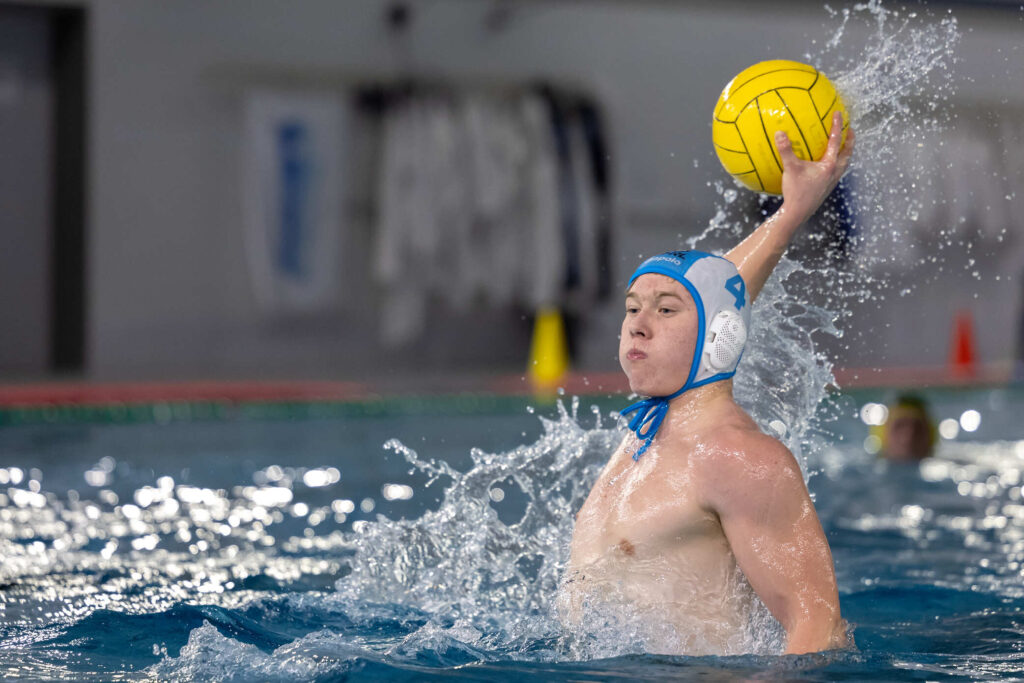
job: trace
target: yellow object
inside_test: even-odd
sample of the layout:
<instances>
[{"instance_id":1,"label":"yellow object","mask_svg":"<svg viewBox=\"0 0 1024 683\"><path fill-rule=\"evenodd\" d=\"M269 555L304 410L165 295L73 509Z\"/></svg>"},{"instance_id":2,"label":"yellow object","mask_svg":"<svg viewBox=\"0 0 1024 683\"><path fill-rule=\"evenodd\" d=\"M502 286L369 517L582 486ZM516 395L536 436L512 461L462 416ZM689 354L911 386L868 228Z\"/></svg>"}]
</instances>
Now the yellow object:
<instances>
[{"instance_id":1,"label":"yellow object","mask_svg":"<svg viewBox=\"0 0 1024 683\"><path fill-rule=\"evenodd\" d=\"M528 373L531 383L536 390L543 393L551 393L558 387L569 367L569 356L563 319L559 311L553 308L538 310L534 327L529 360Z\"/></svg>"},{"instance_id":2,"label":"yellow object","mask_svg":"<svg viewBox=\"0 0 1024 683\"><path fill-rule=\"evenodd\" d=\"M842 100L832 83L813 66L789 60L771 60L758 63L742 71L725 86L715 108L712 126L712 138L718 157L725 169L747 187L758 192L781 194L782 164L774 143L774 133L781 129L789 135L795 155L804 160L820 160L826 148L834 111L843 112L842 142L845 142L848 125L848 116Z\"/></svg>"},{"instance_id":3,"label":"yellow object","mask_svg":"<svg viewBox=\"0 0 1024 683\"><path fill-rule=\"evenodd\" d=\"M926 426L928 435L927 444L927 449L929 453L938 440L939 435L936 426L923 402L919 399L908 399L904 398L897 401L889 406L888 414L884 423L880 425L872 425L869 429L869 435L875 436L878 440L880 454L886 453L889 445L889 437L891 425L898 420L907 418L919 420Z\"/></svg>"}]
</instances>

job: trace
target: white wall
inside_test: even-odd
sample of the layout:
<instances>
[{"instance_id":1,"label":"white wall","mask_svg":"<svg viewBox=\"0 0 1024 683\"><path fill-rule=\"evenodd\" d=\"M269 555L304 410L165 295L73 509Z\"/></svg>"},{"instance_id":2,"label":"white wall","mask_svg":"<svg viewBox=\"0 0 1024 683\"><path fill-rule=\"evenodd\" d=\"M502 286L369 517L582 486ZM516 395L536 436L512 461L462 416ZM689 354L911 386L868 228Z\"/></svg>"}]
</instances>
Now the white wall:
<instances>
[{"instance_id":1,"label":"white wall","mask_svg":"<svg viewBox=\"0 0 1024 683\"><path fill-rule=\"evenodd\" d=\"M415 3L408 44L397 45L383 23L385 0L175 0L92 0L90 33L89 324L88 370L93 376L238 374L354 376L382 367L373 342L372 313L353 305L333 319L279 329L260 322L243 260L239 179L241 102L238 88L217 73L227 67L252 66L251 79L279 68L311 71L329 81L332 73L410 67L421 73L572 80L592 89L606 107L611 131L617 207L616 265L620 280L636 262L638 254L679 246L681 238L701 230L713 213L714 195L707 182L723 177L709 145L710 111L726 79L749 64L768 57L799 57L825 38L829 15L817 3L530 1L506 3L513 10L504 29L492 34L484 28L484 14L495 4L481 0L421 0ZM1024 103L1024 61L1020 12L956 8L965 30L959 68L967 78L958 97L972 101ZM434 370L460 365L446 350L446 339L488 348L471 365L490 355L514 368L528 333L516 316L493 314L486 325L459 319L457 330L439 330L412 361L431 363ZM884 359L852 351L849 362L944 363L947 329L942 292L929 288L912 307L916 315L937 306L931 330L914 323L883 332ZM1020 303L1019 282L979 283L990 305L978 310L983 357L1002 360L1012 356ZM584 365L612 367L619 303L594 318L583 354ZM1016 276L1024 264L1018 249L985 265ZM365 226L354 220L345 247L355 258ZM930 346L905 342L924 334Z\"/></svg>"}]
</instances>

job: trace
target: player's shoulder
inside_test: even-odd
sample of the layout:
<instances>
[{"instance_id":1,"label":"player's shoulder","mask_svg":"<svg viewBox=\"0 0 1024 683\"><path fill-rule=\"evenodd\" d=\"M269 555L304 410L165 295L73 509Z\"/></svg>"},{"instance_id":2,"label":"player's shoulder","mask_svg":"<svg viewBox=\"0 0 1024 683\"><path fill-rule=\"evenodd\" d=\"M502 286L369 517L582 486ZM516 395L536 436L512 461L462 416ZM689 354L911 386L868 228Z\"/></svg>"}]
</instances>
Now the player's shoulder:
<instances>
[{"instance_id":1,"label":"player's shoulder","mask_svg":"<svg viewBox=\"0 0 1024 683\"><path fill-rule=\"evenodd\" d=\"M803 475L795 458L788 448L778 440L756 429L725 427L721 431L707 450L707 456L702 463L703 495L707 506L721 514L739 509L760 509L764 501L785 491L796 493L804 487Z\"/></svg>"},{"instance_id":2,"label":"player's shoulder","mask_svg":"<svg viewBox=\"0 0 1024 683\"><path fill-rule=\"evenodd\" d=\"M716 469L729 476L745 478L749 476L757 476L761 477L788 476L795 471L799 473L799 466L790 450L776 438L761 431L751 422L723 425L710 440L708 451L709 459Z\"/></svg>"}]
</instances>

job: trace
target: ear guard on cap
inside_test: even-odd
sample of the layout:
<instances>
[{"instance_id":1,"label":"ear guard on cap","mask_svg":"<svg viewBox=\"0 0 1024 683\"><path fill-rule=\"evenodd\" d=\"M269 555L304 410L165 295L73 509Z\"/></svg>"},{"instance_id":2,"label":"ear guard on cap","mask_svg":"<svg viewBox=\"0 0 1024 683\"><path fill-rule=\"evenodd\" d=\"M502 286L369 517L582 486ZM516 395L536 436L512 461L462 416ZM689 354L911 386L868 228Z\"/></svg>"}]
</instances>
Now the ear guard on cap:
<instances>
[{"instance_id":1,"label":"ear guard on cap","mask_svg":"<svg viewBox=\"0 0 1024 683\"><path fill-rule=\"evenodd\" d=\"M710 323L702 355L702 360L707 369L715 373L730 371L735 367L743 350L747 337L747 330L743 318L733 310L722 310L717 313Z\"/></svg>"}]
</instances>

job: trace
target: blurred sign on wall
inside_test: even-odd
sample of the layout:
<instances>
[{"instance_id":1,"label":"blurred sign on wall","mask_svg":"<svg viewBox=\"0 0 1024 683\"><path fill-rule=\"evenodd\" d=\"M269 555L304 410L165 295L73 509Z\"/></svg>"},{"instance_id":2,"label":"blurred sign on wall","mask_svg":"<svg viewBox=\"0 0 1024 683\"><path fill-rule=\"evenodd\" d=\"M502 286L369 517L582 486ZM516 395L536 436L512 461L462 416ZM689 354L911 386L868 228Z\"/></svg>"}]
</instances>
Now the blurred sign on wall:
<instances>
[{"instance_id":1,"label":"blurred sign on wall","mask_svg":"<svg viewBox=\"0 0 1024 683\"><path fill-rule=\"evenodd\" d=\"M342 164L349 111L341 97L331 93L303 93L260 89L247 92L245 99L242 175L246 248L255 295L259 306L269 315L319 312L331 307L338 299L338 273L340 266L340 233L343 228L342 200L344 196Z\"/></svg>"}]
</instances>

